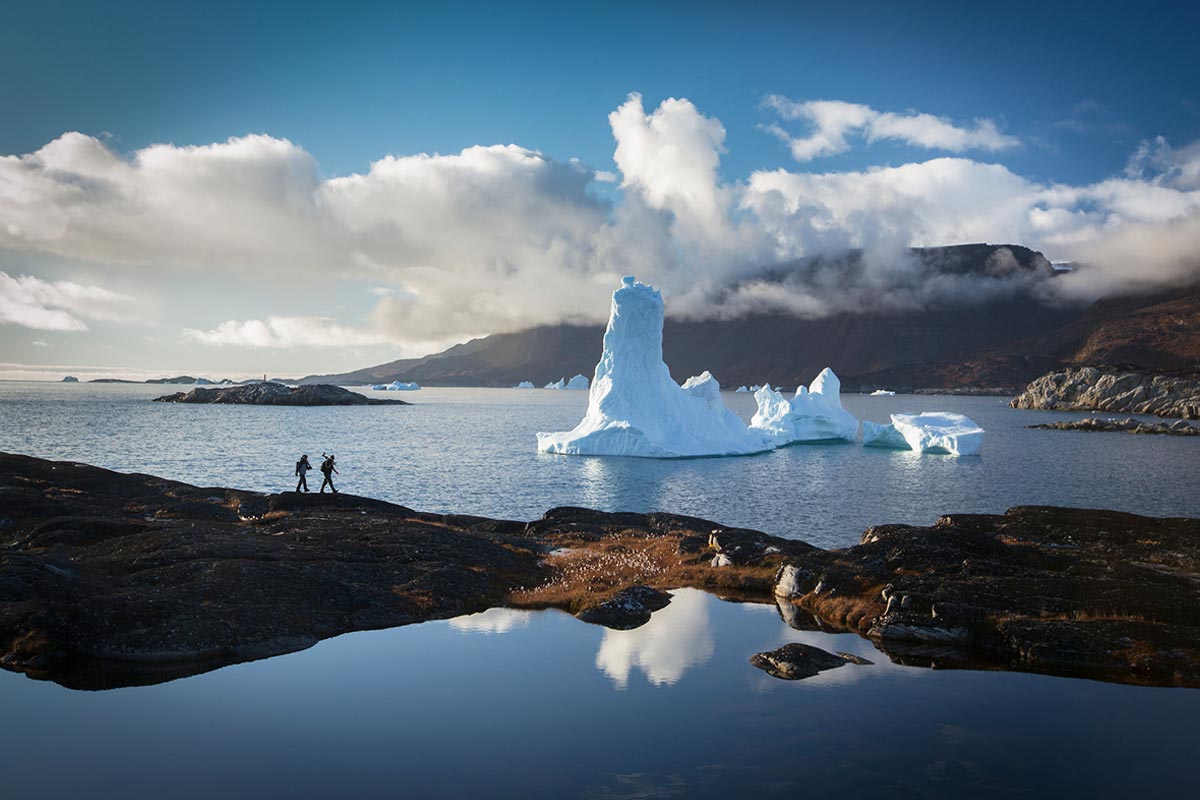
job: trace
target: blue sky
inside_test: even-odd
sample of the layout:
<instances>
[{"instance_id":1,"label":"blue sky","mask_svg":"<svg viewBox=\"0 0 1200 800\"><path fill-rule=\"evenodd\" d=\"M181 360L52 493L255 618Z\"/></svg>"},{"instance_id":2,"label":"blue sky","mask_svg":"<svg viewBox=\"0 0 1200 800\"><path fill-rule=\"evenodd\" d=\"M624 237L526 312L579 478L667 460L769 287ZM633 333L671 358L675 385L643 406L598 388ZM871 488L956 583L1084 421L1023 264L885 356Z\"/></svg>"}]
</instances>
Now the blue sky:
<instances>
[{"instance_id":1,"label":"blue sky","mask_svg":"<svg viewBox=\"0 0 1200 800\"><path fill-rule=\"evenodd\" d=\"M73 3L52 1L9 6L0 36L0 66L11 79L0 83L0 107L10 110L0 128L0 153L28 153L67 130L110 134L123 150L154 143L199 144L262 131L301 143L331 175L361 170L386 153L454 152L472 144L517 142L563 160L572 156L598 166L611 165L612 139L603 117L633 90L652 101L682 96L723 121L728 132L727 178L788 162L785 151L755 127L766 119L757 106L766 94L847 100L895 111L914 108L958 119L992 117L1033 142L1008 158L1007 165L1030 177L1079 182L1119 171L1139 140L1159 134L1176 143L1200 136L1196 79L1200 74L1200 6L1194 3L592 3L269 3L175 2ZM904 148L858 151L821 165L832 170L904 159Z\"/></svg>"},{"instance_id":2,"label":"blue sky","mask_svg":"<svg viewBox=\"0 0 1200 800\"><path fill-rule=\"evenodd\" d=\"M704 314L722 284L778 261L854 245L876 254L887 274L906 246L985 240L1028 244L1052 257L1096 260L1094 278L1071 288L1081 298L1178 280L1200 243L1199 5L1192 3L579 3L74 3L49 1L6 6L0 38L0 269L0 374L55 375L61 364L122 372L297 373L338 369L428 352L470 337L552 321L602 318L615 275L633 270L664 287L670 310ZM728 301L816 316L878 300L864 293L835 297L804 291ZM894 285L906 296L932 301L921 287Z\"/></svg>"}]
</instances>

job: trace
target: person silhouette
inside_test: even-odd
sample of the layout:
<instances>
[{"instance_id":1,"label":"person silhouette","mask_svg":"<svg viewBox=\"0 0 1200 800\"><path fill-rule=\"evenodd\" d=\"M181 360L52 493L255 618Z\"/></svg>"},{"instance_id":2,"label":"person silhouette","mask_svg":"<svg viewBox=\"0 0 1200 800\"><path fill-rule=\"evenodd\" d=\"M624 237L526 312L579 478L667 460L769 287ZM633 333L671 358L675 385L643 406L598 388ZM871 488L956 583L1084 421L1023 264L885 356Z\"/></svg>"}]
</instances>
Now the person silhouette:
<instances>
[{"instance_id":1,"label":"person silhouette","mask_svg":"<svg viewBox=\"0 0 1200 800\"><path fill-rule=\"evenodd\" d=\"M324 475L324 479L320 488L320 493L324 493L327 484L334 494L338 492L332 481L332 474L338 473L335 466L335 456L331 454L325 457L320 469Z\"/></svg>"},{"instance_id":2,"label":"person silhouette","mask_svg":"<svg viewBox=\"0 0 1200 800\"><path fill-rule=\"evenodd\" d=\"M298 477L298 481L295 492L300 493L302 486L305 493L309 492L306 476L307 471L312 469L307 454L303 454L297 462L295 468L295 473Z\"/></svg>"}]
</instances>

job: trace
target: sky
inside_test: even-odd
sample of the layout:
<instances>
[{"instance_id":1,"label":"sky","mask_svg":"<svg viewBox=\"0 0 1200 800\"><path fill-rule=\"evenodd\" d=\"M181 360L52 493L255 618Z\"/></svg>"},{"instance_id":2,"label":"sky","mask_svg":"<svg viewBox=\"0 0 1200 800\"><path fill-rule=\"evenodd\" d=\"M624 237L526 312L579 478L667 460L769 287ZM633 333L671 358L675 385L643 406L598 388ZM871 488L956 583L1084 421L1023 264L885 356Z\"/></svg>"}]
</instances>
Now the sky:
<instances>
[{"instance_id":1,"label":"sky","mask_svg":"<svg viewBox=\"0 0 1200 800\"><path fill-rule=\"evenodd\" d=\"M545 323L603 319L621 274L633 273L664 288L670 313L701 317L781 309L814 316L885 302L969 302L1006 289L999 283L935 286L907 267L904 247L981 241L1026 244L1054 258L1094 265L1062 286L1064 295L1084 299L1194 279L1200 239L1200 63L1197 4L1009 3L549 3L78 3L7 4L0 32L0 334L0 378L202 375L214 378L341 371L435 351L468 338ZM869 253L871 284L835 294L823 287L772 287L752 279L763 266L849 247Z\"/></svg>"}]
</instances>

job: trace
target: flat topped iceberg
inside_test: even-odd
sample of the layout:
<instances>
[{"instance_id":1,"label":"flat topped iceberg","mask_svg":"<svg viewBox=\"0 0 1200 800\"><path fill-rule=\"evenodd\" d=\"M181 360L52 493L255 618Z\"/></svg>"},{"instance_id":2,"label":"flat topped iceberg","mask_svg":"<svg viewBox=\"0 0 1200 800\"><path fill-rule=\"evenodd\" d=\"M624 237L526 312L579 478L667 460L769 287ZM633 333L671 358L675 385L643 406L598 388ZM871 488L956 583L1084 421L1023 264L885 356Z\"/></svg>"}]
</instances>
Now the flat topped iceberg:
<instances>
[{"instance_id":1,"label":"flat topped iceberg","mask_svg":"<svg viewBox=\"0 0 1200 800\"><path fill-rule=\"evenodd\" d=\"M579 455L611 455L665 458L749 454L773 449L767 436L748 428L734 412L724 406L717 381L708 373L688 379L682 387L674 382L662 358L663 301L659 291L628 276L613 295L610 317L603 341L603 351L591 384L587 414L577 427L570 432L538 433L538 451L548 453Z\"/></svg>"},{"instance_id":2,"label":"flat topped iceberg","mask_svg":"<svg viewBox=\"0 0 1200 800\"><path fill-rule=\"evenodd\" d=\"M892 414L889 426L864 421L864 446L870 446L909 449L924 453L945 453L958 456L975 455L983 442L984 430L966 416L949 412L925 412L918 414Z\"/></svg>"},{"instance_id":3,"label":"flat topped iceberg","mask_svg":"<svg viewBox=\"0 0 1200 800\"><path fill-rule=\"evenodd\" d=\"M760 431L778 446L801 442L833 441L838 440L855 441L859 420L842 407L840 396L840 381L831 369L825 368L808 387L800 386L793 397L788 399L768 384L757 390L754 397L759 407L751 421L751 429Z\"/></svg>"},{"instance_id":4,"label":"flat topped iceberg","mask_svg":"<svg viewBox=\"0 0 1200 800\"><path fill-rule=\"evenodd\" d=\"M397 381L387 384L377 384L370 387L373 391L412 391L419 390L421 387L415 382L409 383Z\"/></svg>"},{"instance_id":5,"label":"flat topped iceberg","mask_svg":"<svg viewBox=\"0 0 1200 800\"><path fill-rule=\"evenodd\" d=\"M535 388L534 384L528 380L524 380L517 384L514 388L521 389L531 389Z\"/></svg>"},{"instance_id":6,"label":"flat topped iceberg","mask_svg":"<svg viewBox=\"0 0 1200 800\"><path fill-rule=\"evenodd\" d=\"M896 391L892 391L884 389L877 389L869 394L872 396L894 396Z\"/></svg>"}]
</instances>

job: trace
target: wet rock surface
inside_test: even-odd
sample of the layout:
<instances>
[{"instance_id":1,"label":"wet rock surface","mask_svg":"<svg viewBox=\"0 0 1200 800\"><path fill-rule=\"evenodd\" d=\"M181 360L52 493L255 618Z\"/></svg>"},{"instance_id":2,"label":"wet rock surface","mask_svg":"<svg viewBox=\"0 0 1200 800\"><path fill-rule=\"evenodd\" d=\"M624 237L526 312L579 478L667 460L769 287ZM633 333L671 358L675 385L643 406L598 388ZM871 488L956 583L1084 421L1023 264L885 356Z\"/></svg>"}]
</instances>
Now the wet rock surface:
<instances>
[{"instance_id":1,"label":"wet rock surface","mask_svg":"<svg viewBox=\"0 0 1200 800\"><path fill-rule=\"evenodd\" d=\"M750 663L777 678L788 680L797 680L815 676L821 672L851 664L868 665L873 662L848 653L832 653L813 646L801 643L789 643L773 651L758 653L750 657Z\"/></svg>"},{"instance_id":2,"label":"wet rock surface","mask_svg":"<svg viewBox=\"0 0 1200 800\"><path fill-rule=\"evenodd\" d=\"M367 397L361 394L336 386L325 384L314 384L291 387L271 381L220 388L196 388L189 392L180 392L155 398L155 402L202 404L237 404L297 406L393 405L411 405L402 400Z\"/></svg>"},{"instance_id":3,"label":"wet rock surface","mask_svg":"<svg viewBox=\"0 0 1200 800\"><path fill-rule=\"evenodd\" d=\"M1200 519L1154 519L1110 511L1024 507L999 515L949 515L930 527L886 525L869 528L858 546L826 552L803 542L680 515L607 513L578 508L555 508L533 523L424 513L382 501L348 495L271 494L198 487L145 475L128 475L79 464L0 454L0 666L83 689L160 682L242 661L293 651L340 633L400 625L506 606L562 608L605 626L634 627L670 600L665 590L688 585L740 600L776 603L793 628L860 632L894 660L914 664L1027 670L1141 683L1200 686Z\"/></svg>"},{"instance_id":4,"label":"wet rock surface","mask_svg":"<svg viewBox=\"0 0 1200 800\"><path fill-rule=\"evenodd\" d=\"M1132 414L1151 414L1163 417L1177 417L1185 419L1200 419L1200 372L1170 373L1158 374L1125 369L1088 366L1073 368L1047 374L1031 382L1024 392L1009 402L1013 408L1032 409L1100 411Z\"/></svg>"},{"instance_id":5,"label":"wet rock surface","mask_svg":"<svg viewBox=\"0 0 1200 800\"><path fill-rule=\"evenodd\" d=\"M1102 419L1093 417L1081 420L1063 421L1027 426L1033 429L1103 432L1122 432L1138 434L1189 436L1200 436L1200 426L1195 426L1182 419L1173 422L1151 423L1141 422L1132 418L1116 419Z\"/></svg>"},{"instance_id":6,"label":"wet rock surface","mask_svg":"<svg viewBox=\"0 0 1200 800\"><path fill-rule=\"evenodd\" d=\"M625 630L639 627L650 620L652 613L668 605L671 600L671 594L643 585L636 585L624 589L608 600L580 611L576 616L580 620L614 629Z\"/></svg>"}]
</instances>

